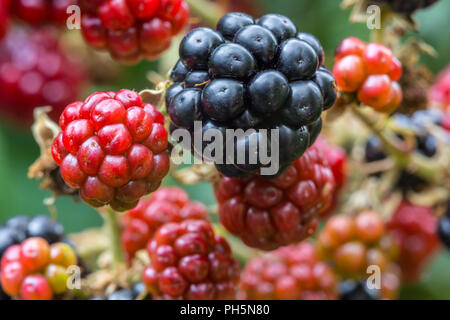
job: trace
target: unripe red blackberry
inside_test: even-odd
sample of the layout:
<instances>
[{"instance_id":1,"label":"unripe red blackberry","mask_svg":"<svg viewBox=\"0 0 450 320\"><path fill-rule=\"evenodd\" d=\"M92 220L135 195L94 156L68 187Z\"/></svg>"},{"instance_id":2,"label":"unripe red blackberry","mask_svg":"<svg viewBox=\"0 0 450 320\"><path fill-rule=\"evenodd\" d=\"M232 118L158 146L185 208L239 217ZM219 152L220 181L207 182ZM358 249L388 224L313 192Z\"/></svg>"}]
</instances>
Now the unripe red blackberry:
<instances>
[{"instance_id":1,"label":"unripe red blackberry","mask_svg":"<svg viewBox=\"0 0 450 320\"><path fill-rule=\"evenodd\" d=\"M138 93L124 89L117 92L98 92L91 95L83 102L76 102L68 105L61 115L59 123L62 130L55 139L52 148L52 154L55 161L61 168L61 174L65 182L72 188L80 189L80 196L87 203L95 207L109 205L115 210L124 211L135 207L141 197L157 189L161 181L167 173L169 168L169 157L166 151L168 143L168 136L164 126L164 118L153 105L144 103Z\"/></svg>"},{"instance_id":2,"label":"unripe red blackberry","mask_svg":"<svg viewBox=\"0 0 450 320\"><path fill-rule=\"evenodd\" d=\"M235 288L239 275L239 266L237 261L233 259L229 245L224 238L216 235L208 222L201 220L186 220L180 223L169 223L162 226L157 232L147 248L152 264L143 271L142 279L150 293L157 299L219 300L235 298Z\"/></svg>"},{"instance_id":3,"label":"unripe red blackberry","mask_svg":"<svg viewBox=\"0 0 450 320\"><path fill-rule=\"evenodd\" d=\"M10 5L10 9L12 16L16 17L24 22L34 26L39 26L45 24L50 24L62 27L66 25L67 19L71 16L67 12L68 7L76 4L77 0L13 0Z\"/></svg>"},{"instance_id":4,"label":"unripe red blackberry","mask_svg":"<svg viewBox=\"0 0 450 320\"><path fill-rule=\"evenodd\" d=\"M8 248L1 259L1 286L6 294L25 300L51 300L54 295L62 294L68 291L67 284L70 275L66 271L71 266L77 265L78 261L75 252L68 244L59 242L51 245L43 238L36 237L32 237L27 239L19 245L14 245Z\"/></svg>"},{"instance_id":5,"label":"unripe red blackberry","mask_svg":"<svg viewBox=\"0 0 450 320\"><path fill-rule=\"evenodd\" d=\"M52 106L51 118L56 119L67 104L77 99L86 79L85 69L78 60L74 60L59 46L57 38L50 30L44 29L35 30L18 27L12 27L5 38L0 44L0 111L22 124L29 125L33 118L33 108L41 106Z\"/></svg>"},{"instance_id":6,"label":"unripe red blackberry","mask_svg":"<svg viewBox=\"0 0 450 320\"><path fill-rule=\"evenodd\" d=\"M255 300L331 300L336 299L336 291L337 279L331 268L319 260L314 245L307 242L302 243L281 248L264 256L254 258L247 263L241 275L238 298L242 299Z\"/></svg>"},{"instance_id":7,"label":"unripe red blackberry","mask_svg":"<svg viewBox=\"0 0 450 320\"><path fill-rule=\"evenodd\" d=\"M336 79L337 84L344 92L356 92L360 102L371 107L380 112L391 113L401 103L402 97L402 91L397 82L402 75L402 66L399 60L395 57L390 49L383 45L378 43L372 43L366 44L357 38L351 37L342 41L335 50L335 65L333 69L333 74Z\"/></svg>"},{"instance_id":8,"label":"unripe red blackberry","mask_svg":"<svg viewBox=\"0 0 450 320\"><path fill-rule=\"evenodd\" d=\"M387 224L387 228L397 242L399 247L398 263L406 280L412 282L419 280L427 263L439 247L439 241L437 233L437 219L433 215L431 208L411 204L404 200L399 206Z\"/></svg>"},{"instance_id":9,"label":"unripe red blackberry","mask_svg":"<svg viewBox=\"0 0 450 320\"><path fill-rule=\"evenodd\" d=\"M189 219L194 219L207 220L207 208L202 204L198 202L192 202L185 191L176 187L165 187L159 189L148 198L141 199L135 208L126 212L123 220L124 230L122 233L122 244L129 260L131 259L137 251L146 247L148 242L162 225L172 222L179 222Z\"/></svg>"},{"instance_id":10,"label":"unripe red blackberry","mask_svg":"<svg viewBox=\"0 0 450 320\"><path fill-rule=\"evenodd\" d=\"M370 211L363 211L354 217L343 215L337 215L333 216L327 221L318 238L317 246L320 257L325 260L330 262L335 268L336 273L340 275L342 279L363 279L368 277L368 266L375 266L379 268L382 277L386 277L389 281L381 282L380 298L394 299L399 288L401 279L395 263L398 253L398 249L394 240L388 233L383 220L376 212ZM390 279L395 276L397 279Z\"/></svg>"},{"instance_id":11,"label":"unripe red blackberry","mask_svg":"<svg viewBox=\"0 0 450 320\"><path fill-rule=\"evenodd\" d=\"M214 191L219 205L219 214L221 222L227 230L241 238L247 246L270 250L306 239L315 232L317 227L317 217L329 208L335 188L335 179L330 167L318 147L313 145L303 156L296 161L283 173L276 178L270 179L258 176L253 178L241 179L222 177Z\"/></svg>"},{"instance_id":12,"label":"unripe red blackberry","mask_svg":"<svg viewBox=\"0 0 450 320\"><path fill-rule=\"evenodd\" d=\"M324 137L320 136L315 143L315 144L321 151L324 155L333 173L335 179L336 185L335 191L333 195L332 205L325 211L321 213L321 217L325 217L332 213L336 208L338 204L339 200L339 196L342 189L346 181L348 172L347 164L348 160L347 155L345 150L339 146L333 145L327 141Z\"/></svg>"},{"instance_id":13,"label":"unripe red blackberry","mask_svg":"<svg viewBox=\"0 0 450 320\"><path fill-rule=\"evenodd\" d=\"M82 31L85 39L93 48L108 50L113 58L121 62L131 64L137 63L143 58L150 60L155 60L170 46L172 37L179 33L187 24L189 17L189 9L187 3L183 0L100 0L94 1L88 0L79 0L82 11Z\"/></svg>"}]
</instances>

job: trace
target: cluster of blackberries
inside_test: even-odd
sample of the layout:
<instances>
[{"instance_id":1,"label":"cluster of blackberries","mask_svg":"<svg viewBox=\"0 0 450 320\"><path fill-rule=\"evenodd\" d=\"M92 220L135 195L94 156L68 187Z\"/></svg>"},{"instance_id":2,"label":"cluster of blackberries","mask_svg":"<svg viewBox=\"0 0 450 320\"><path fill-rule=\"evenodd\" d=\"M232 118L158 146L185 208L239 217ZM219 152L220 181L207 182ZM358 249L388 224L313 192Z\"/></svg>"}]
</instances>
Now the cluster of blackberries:
<instances>
[{"instance_id":1,"label":"cluster of blackberries","mask_svg":"<svg viewBox=\"0 0 450 320\"><path fill-rule=\"evenodd\" d=\"M324 53L319 41L311 34L297 32L297 28L291 20L284 16L276 14L268 14L257 20L243 13L229 13L219 20L216 31L208 28L197 28L190 32L183 40L180 47L180 59L172 70L171 79L175 82L166 93L166 104L172 123L172 129L181 128L189 130L192 141L197 131L206 140L205 133L213 129L224 137L227 129L254 129L243 134L234 136L221 141L224 150L227 145L233 146L224 157L219 157L217 149L208 156L208 142L193 147L193 154L201 155L204 160L214 160L219 171L228 176L237 177L247 176L258 171L267 164L260 160L263 149L270 158L276 151L271 143L271 129L278 129L279 141L275 141L279 147L279 161L281 169L286 168L294 161L298 159L314 141L321 129L321 113L333 105L336 98L336 87L334 77L323 65ZM236 150L245 150L245 159L238 159ZM201 121L202 126L194 127L195 121ZM258 142L258 149L251 147L253 141L253 146ZM215 142L220 138L214 134Z\"/></svg>"},{"instance_id":2,"label":"cluster of blackberries","mask_svg":"<svg viewBox=\"0 0 450 320\"><path fill-rule=\"evenodd\" d=\"M2 258L5 251L11 246L22 243L25 240L30 237L39 237L45 239L51 244L63 240L64 229L62 225L54 221L47 216L43 215L40 215L33 218L25 216L16 216L6 221L6 224L0 226L0 259ZM10 298L5 292L4 294L0 284L0 300L5 300Z\"/></svg>"},{"instance_id":3,"label":"cluster of blackberries","mask_svg":"<svg viewBox=\"0 0 450 320\"><path fill-rule=\"evenodd\" d=\"M414 133L416 142L416 151L427 158L433 158L438 152L438 140L427 128L427 124L431 123L440 126L443 118L439 110L421 110L416 112L411 116L401 114L397 114L392 118L397 127ZM428 185L425 180L418 176L403 169L399 176L396 187L404 191L408 191L412 190L417 192L422 190ZM368 140L365 147L365 161L370 162L379 161L387 158L383 145L379 138L375 136L371 136ZM397 134L398 138L404 140L403 134ZM374 174L379 176L380 172Z\"/></svg>"},{"instance_id":4,"label":"cluster of blackberries","mask_svg":"<svg viewBox=\"0 0 450 320\"><path fill-rule=\"evenodd\" d=\"M438 227L438 233L441 241L450 251L450 200L449 198L447 205L447 207L446 214L440 219Z\"/></svg>"}]
</instances>

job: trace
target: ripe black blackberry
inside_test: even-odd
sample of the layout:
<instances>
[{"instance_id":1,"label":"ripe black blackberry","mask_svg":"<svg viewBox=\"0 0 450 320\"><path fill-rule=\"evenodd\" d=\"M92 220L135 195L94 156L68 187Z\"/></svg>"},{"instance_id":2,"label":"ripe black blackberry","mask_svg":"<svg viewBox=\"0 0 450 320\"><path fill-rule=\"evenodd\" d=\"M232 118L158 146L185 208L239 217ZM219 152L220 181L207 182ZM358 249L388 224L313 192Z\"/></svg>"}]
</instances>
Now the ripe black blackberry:
<instances>
[{"instance_id":1,"label":"ripe black blackberry","mask_svg":"<svg viewBox=\"0 0 450 320\"><path fill-rule=\"evenodd\" d=\"M440 126L442 119L442 113L436 110L420 110L410 116L402 114L396 114L393 119L398 128L414 133L417 152L428 158L434 157L438 151L438 139L426 129L428 125L433 124ZM412 190L418 192L422 190L427 186L427 182L420 177L405 170L402 170L397 181L397 187L404 191ZM365 161L370 162L379 161L387 158L383 144L377 136L373 135L367 140L365 148ZM404 140L403 134L397 134L397 138ZM376 172L374 176L380 176L382 172Z\"/></svg>"},{"instance_id":2,"label":"ripe black blackberry","mask_svg":"<svg viewBox=\"0 0 450 320\"><path fill-rule=\"evenodd\" d=\"M321 44L313 35L306 33L298 33L295 24L287 17L277 14L268 14L257 20L244 13L228 13L218 22L216 30L205 28L193 29L183 40L179 48L180 59L172 70L171 79L175 82L166 93L166 104L172 123L172 129L181 128L189 130L192 142L196 132L201 136L209 129L217 129L217 132L225 133L227 129L256 129L240 136L222 140L223 150L223 157L207 148L208 142L190 149L195 156L202 155L204 160L210 160L214 157L217 169L224 175L234 177L243 177L258 173L262 167L268 166L267 161L261 161L259 156L264 149L264 155L271 157L275 151L271 145L271 129L279 129L279 169L275 176L300 157L314 141L321 129L321 113L333 105L336 98L336 88L334 79L330 72L323 66L324 54ZM227 144L234 147L234 155L225 154ZM245 159L238 158L236 150L245 150ZM194 121L201 121L202 128L194 128ZM258 149L252 148L252 142L258 142Z\"/></svg>"},{"instance_id":3,"label":"ripe black blackberry","mask_svg":"<svg viewBox=\"0 0 450 320\"><path fill-rule=\"evenodd\" d=\"M372 0L373 2L378 3L382 3L386 4L394 11L398 13L411 14L415 11L421 9L428 7L432 5L438 1L439 0Z\"/></svg>"}]
</instances>

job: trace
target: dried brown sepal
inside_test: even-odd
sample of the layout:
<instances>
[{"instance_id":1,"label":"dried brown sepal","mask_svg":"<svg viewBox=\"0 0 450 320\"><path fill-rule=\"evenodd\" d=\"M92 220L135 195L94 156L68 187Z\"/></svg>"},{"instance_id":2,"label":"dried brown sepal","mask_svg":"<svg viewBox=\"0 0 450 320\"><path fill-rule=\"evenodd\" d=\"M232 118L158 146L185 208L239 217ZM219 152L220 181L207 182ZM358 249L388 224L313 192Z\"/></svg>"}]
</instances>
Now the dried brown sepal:
<instances>
[{"instance_id":1,"label":"dried brown sepal","mask_svg":"<svg viewBox=\"0 0 450 320\"><path fill-rule=\"evenodd\" d=\"M195 164L187 168L177 170L172 173L172 177L179 182L183 184L191 185L196 184L203 182L211 182L214 186L220 178L220 176L214 165L210 163L202 163L200 164Z\"/></svg>"},{"instance_id":2,"label":"dried brown sepal","mask_svg":"<svg viewBox=\"0 0 450 320\"><path fill-rule=\"evenodd\" d=\"M48 113L51 111L51 107L43 107L34 109L34 114L35 120L32 126L32 131L34 138L40 149L40 157L29 167L28 174L29 179L43 180L39 188L50 190L53 194L53 199L62 195L78 196L77 190L73 189L66 185L61 176L59 167L54 161L51 152L51 148L54 138L56 137L60 130L59 126L48 117Z\"/></svg>"}]
</instances>

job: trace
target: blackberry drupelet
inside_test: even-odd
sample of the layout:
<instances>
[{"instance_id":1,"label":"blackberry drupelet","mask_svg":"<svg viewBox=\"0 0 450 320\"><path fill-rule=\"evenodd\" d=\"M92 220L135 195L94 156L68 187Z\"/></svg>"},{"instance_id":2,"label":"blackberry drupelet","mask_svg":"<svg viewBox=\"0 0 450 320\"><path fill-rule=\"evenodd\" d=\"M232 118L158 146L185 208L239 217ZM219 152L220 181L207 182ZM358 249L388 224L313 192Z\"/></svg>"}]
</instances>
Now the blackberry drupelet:
<instances>
[{"instance_id":1,"label":"blackberry drupelet","mask_svg":"<svg viewBox=\"0 0 450 320\"><path fill-rule=\"evenodd\" d=\"M205 28L193 29L183 40L179 48L180 59L172 70L171 78L174 83L169 89L166 95L166 104L172 123L172 129L182 128L189 130L192 141L195 135L204 136L208 129L217 129L223 133L228 129L244 129L243 134L236 137L227 136L222 139L223 156L210 156L204 151L208 143L203 143L202 150L190 150L197 156L202 156L204 160L214 161L218 170L224 175L232 177L242 177L260 173L261 169L268 166L267 161L260 160L263 153L270 159L276 151L271 144L271 138L275 138L270 129L278 129L279 137L279 168L274 176L280 173L301 156L314 141L321 129L321 112L331 107L336 99L336 85L332 74L322 65L324 58L323 50L319 42L313 35L306 33L298 33L295 24L287 17L277 14L268 14L256 20L245 13L228 13L218 21L216 30ZM194 121L200 121L202 128L194 127ZM236 155L241 149L244 156L240 158ZM255 141L259 147L253 148Z\"/></svg>"}]
</instances>

